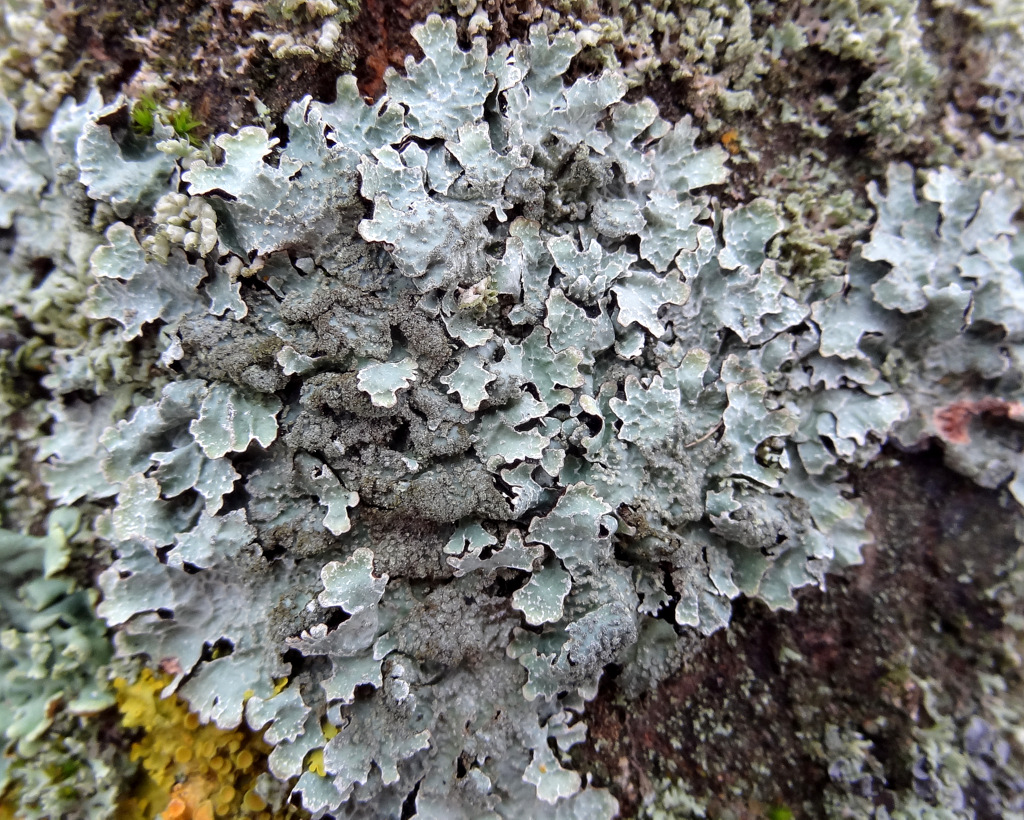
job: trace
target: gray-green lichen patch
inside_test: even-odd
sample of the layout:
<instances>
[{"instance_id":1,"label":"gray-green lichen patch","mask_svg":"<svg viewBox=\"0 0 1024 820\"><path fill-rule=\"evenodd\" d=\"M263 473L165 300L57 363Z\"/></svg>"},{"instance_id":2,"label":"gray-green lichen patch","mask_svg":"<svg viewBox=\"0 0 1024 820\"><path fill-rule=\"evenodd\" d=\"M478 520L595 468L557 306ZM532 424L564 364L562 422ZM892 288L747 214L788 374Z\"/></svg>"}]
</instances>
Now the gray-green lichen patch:
<instances>
[{"instance_id":1,"label":"gray-green lichen patch","mask_svg":"<svg viewBox=\"0 0 1024 820\"><path fill-rule=\"evenodd\" d=\"M406 358L399 361L370 364L360 370L357 377L357 383L361 391L369 396L372 404L379 407L392 408L396 405L398 392L407 388L416 380L417 369L414 359Z\"/></svg>"},{"instance_id":2,"label":"gray-green lichen patch","mask_svg":"<svg viewBox=\"0 0 1024 820\"><path fill-rule=\"evenodd\" d=\"M99 727L88 719L115 703L105 675L112 651L103 622L94 616L95 590L81 587L65 573L76 545L79 551L92 535L85 530L81 512L64 506L53 511L46 520L46 531L39 536L0 529L0 559L5 569L0 586L0 674L4 706L0 719L0 732L5 750L0 765L0 789L6 794L17 791L25 808L18 814L27 818L82 815L112 816L116 803L121 772L114 767L109 749L100 750ZM67 770L63 775L54 775L51 766Z\"/></svg>"},{"instance_id":3,"label":"gray-green lichen patch","mask_svg":"<svg viewBox=\"0 0 1024 820\"><path fill-rule=\"evenodd\" d=\"M822 332L822 342L845 362L846 377L859 381L869 395L877 395L877 385L884 380L898 387L912 411L894 430L896 438L908 446L933 436L943 442L948 463L985 486L995 487L1009 481L1009 490L1021 499L1019 435L1015 421L1020 419L1019 365L1024 284L1021 267L1021 236L1014 220L1022 202L1014 184L997 176L957 174L944 168L922 174L918 180L910 166L890 166L884 196L873 183L869 192L879 211L870 240L850 263L848 292L830 297L813 309ZM835 448L843 447L836 437L856 441L860 428L881 424L896 411L877 400L867 404L840 402L837 393L828 389L817 402L836 419L836 435L828 433ZM981 419L1007 419L991 436L980 435ZM817 444L801 444L810 457Z\"/></svg>"},{"instance_id":4,"label":"gray-green lichen patch","mask_svg":"<svg viewBox=\"0 0 1024 820\"><path fill-rule=\"evenodd\" d=\"M115 556L98 581L119 651L174 672L172 684L205 721L265 729L273 774L290 781L309 812L400 815L407 804L428 816L611 816L616 801L569 768L566 752L585 737L585 706L613 664L650 686L675 662L677 640L722 629L740 595L792 610L797 588L823 584L826 571L859 562L867 511L843 483L847 466L868 461L893 429L914 431L922 407L949 374L922 349L944 334L959 375L1007 379L990 387L1008 409L1016 399L1015 367L963 321L968 304L1012 341L1017 254L1006 219L974 179L937 171L923 196L945 207L921 206L896 171L872 240L847 275L803 287L780 274L773 241L785 227L779 207L763 198L723 210L714 193L729 179L726 150L704 146L690 118L670 126L649 101L624 102L627 83L616 71L566 80L583 39L537 26L526 41L488 51L482 39L461 50L452 24L433 18L415 33L425 57L386 78L387 95L367 104L351 78L339 80L335 103L295 102L275 136L255 126L215 138L219 154L154 140L128 152L97 95L60 108L42 145L18 139L6 108L0 167L33 170L3 177L1 213L15 232L11 304L46 313L48 294L32 289L33 242L47 242L58 275L88 296L54 336L53 417L75 425L52 436L43 457L52 494L104 504L95 531ZM913 265L937 240L959 279L926 281ZM900 280L919 286L929 309L903 313L877 283ZM105 427L90 473L75 446ZM112 379L134 388L131 403L98 399ZM902 348L935 366L916 374L891 355ZM912 224L895 256L883 250L904 223ZM152 234L140 241L135 226L152 213Z\"/></svg>"},{"instance_id":5,"label":"gray-green lichen patch","mask_svg":"<svg viewBox=\"0 0 1024 820\"><path fill-rule=\"evenodd\" d=\"M45 130L64 98L72 89L81 63L72 65L66 36L55 31L47 19L49 10L41 0L15 0L5 5L0 23L0 90L17 110L17 120L20 127L27 130Z\"/></svg>"},{"instance_id":6,"label":"gray-green lichen patch","mask_svg":"<svg viewBox=\"0 0 1024 820\"><path fill-rule=\"evenodd\" d=\"M512 595L512 604L514 608L522 611L527 622L534 626L561 620L564 611L563 602L571 587L570 575L557 565L534 572L526 585Z\"/></svg>"}]
</instances>

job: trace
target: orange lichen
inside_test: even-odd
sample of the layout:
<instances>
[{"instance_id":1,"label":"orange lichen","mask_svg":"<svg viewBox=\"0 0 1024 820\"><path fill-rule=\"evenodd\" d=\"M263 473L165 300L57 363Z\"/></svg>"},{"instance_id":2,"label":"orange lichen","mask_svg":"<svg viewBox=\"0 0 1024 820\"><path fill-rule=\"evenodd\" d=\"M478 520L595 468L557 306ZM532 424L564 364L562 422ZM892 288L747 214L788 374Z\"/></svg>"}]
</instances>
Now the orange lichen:
<instances>
[{"instance_id":1,"label":"orange lichen","mask_svg":"<svg viewBox=\"0 0 1024 820\"><path fill-rule=\"evenodd\" d=\"M215 820L219 818L251 818L255 820L274 820L306 816L304 812L288 804L273 812L266 799L256 791L257 778L266 768L266 759L270 749L257 735L244 729L222 730L213 725L203 725L195 714L188 711L187 704L175 695L165 698L159 696L169 679L144 670L135 684L119 679L113 682L124 728L142 731L131 749L131 760L141 763L140 779L129 798L120 805L120 818L158 817L167 820Z\"/></svg>"},{"instance_id":2,"label":"orange lichen","mask_svg":"<svg viewBox=\"0 0 1024 820\"><path fill-rule=\"evenodd\" d=\"M735 155L739 153L741 149L739 138L739 132L735 129L730 129L722 134L720 141L723 147L727 150L730 155Z\"/></svg>"}]
</instances>

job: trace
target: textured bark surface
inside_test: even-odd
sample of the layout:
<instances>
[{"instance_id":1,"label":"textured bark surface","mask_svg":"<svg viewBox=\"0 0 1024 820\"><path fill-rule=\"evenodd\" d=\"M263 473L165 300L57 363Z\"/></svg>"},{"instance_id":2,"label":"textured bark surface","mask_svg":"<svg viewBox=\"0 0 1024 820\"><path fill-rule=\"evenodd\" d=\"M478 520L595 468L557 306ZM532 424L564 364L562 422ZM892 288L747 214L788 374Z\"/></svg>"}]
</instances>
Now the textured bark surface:
<instances>
[{"instance_id":1,"label":"textured bark surface","mask_svg":"<svg viewBox=\"0 0 1024 820\"><path fill-rule=\"evenodd\" d=\"M985 491L947 470L936 451L915 455L898 454L856 475L856 492L869 503L875 544L867 549L863 565L830 580L827 591L804 590L796 613L771 613L762 604L739 601L731 627L707 640L693 640L685 666L647 697L625 702L612 674L587 712L588 741L572 752L578 764L615 793L626 817L635 815L666 779L685 781L696 795L707 797L709 816L739 818L822 817L830 779L822 742L828 725L851 729L870 739L892 790L910 788L908 755L914 728L929 725L920 681L929 681L948 715L969 714L977 699L977 672L1000 672L998 647L1007 636L1002 611L987 593L1020 546L1015 532L1023 517L1005 492ZM54 25L69 37L68 55L84 62L79 81L98 76L104 94L141 92L140 67L160 73L174 102L187 103L203 125L197 135L204 138L257 120L257 98L275 122L290 102L307 94L330 102L338 75L353 69L367 98L382 94L384 72L417 52L410 28L442 5L436 0L367 0L343 33L344 50L334 59L274 58L264 40L253 40L256 24L231 13L231 2L123 5L123 0L84 0L72 11L54 12ZM770 123L758 113L742 116L744 138L764 157L760 163L738 161L722 198L728 205L747 200L771 183L772 165L811 146L798 128ZM811 110L818 96L855 88L864 78L858 65L809 48L799 64L775 66L766 76L765 89ZM936 46L961 78L936 105L936 114L951 100L967 111L976 106L983 66L967 47L955 19L935 28ZM828 123L838 135L813 146L840 165L857 190L882 166L865 140L843 124L851 112L838 108ZM661 76L633 94L653 96L665 117L675 120L687 113L706 120L706 87ZM526 33L535 3L495 3L491 43ZM836 258L845 259L850 241L835 249ZM927 164L927 156L899 157Z\"/></svg>"},{"instance_id":2,"label":"textured bark surface","mask_svg":"<svg viewBox=\"0 0 1024 820\"><path fill-rule=\"evenodd\" d=\"M703 642L681 671L640 702L621 702L612 683L589 709L590 739L580 757L614 789L629 817L664 778L682 778L696 795L709 794L709 817L760 818L788 808L795 817L825 817L822 799L831 781L820 749L827 726L851 727L873 742L875 755L885 767L891 789L905 788L911 729L929 725L918 680L928 680L950 713L968 712L976 695L978 671L998 672L998 647L1006 636L999 607L986 594L1020 546L1014 530L1023 519L1014 502L978 487L946 469L935 451L899 457L899 463L871 468L856 475L856 489L873 510L868 524L877 541L866 549L864 564L840 576L829 576L827 591L804 590L795 613L771 613L761 603L740 603L730 628Z\"/></svg>"}]
</instances>

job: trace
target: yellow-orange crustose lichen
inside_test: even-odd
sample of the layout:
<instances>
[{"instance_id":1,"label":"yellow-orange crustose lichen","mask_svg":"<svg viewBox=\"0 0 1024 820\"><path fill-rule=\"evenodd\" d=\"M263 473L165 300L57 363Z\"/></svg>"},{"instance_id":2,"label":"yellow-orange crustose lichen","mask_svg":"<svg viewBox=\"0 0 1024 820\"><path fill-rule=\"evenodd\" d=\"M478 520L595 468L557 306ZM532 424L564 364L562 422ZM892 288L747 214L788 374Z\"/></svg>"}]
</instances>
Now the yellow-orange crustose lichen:
<instances>
[{"instance_id":1,"label":"yellow-orange crustose lichen","mask_svg":"<svg viewBox=\"0 0 1024 820\"><path fill-rule=\"evenodd\" d=\"M266 758L270 749L256 734L242 729L227 731L210 724L204 726L177 695L161 698L160 693L169 680L145 669L134 684L118 678L114 683L123 726L129 729L141 729L143 733L131 748L131 760L141 763L140 780L128 798L122 803L120 815L123 820L155 817L164 820L214 820L218 818L251 818L255 820L275 820L308 816L290 804L274 811L256 789L257 779L266 769Z\"/></svg>"}]
</instances>

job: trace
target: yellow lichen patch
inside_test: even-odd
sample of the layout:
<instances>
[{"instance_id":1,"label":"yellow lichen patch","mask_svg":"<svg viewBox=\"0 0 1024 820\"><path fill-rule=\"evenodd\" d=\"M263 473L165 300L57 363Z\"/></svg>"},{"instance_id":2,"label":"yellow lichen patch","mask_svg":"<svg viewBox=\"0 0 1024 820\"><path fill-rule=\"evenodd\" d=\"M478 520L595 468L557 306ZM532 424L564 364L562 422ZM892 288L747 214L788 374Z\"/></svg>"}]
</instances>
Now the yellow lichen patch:
<instances>
[{"instance_id":1,"label":"yellow lichen patch","mask_svg":"<svg viewBox=\"0 0 1024 820\"><path fill-rule=\"evenodd\" d=\"M242 803L243 807L252 812L259 812L266 808L267 804L265 800L255 792L251 791L245 794Z\"/></svg>"},{"instance_id":2,"label":"yellow lichen patch","mask_svg":"<svg viewBox=\"0 0 1024 820\"><path fill-rule=\"evenodd\" d=\"M135 684L119 679L113 682L124 728L142 731L131 747L131 759L140 763L140 778L130 796L120 806L120 818L158 817L162 820L215 820L219 818L297 818L307 815L295 807L286 805L270 815L267 800L256 791L257 777L265 770L269 747L255 734L244 729L222 730L213 725L203 725L176 694L164 699L159 695L170 679L144 670Z\"/></svg>"},{"instance_id":3,"label":"yellow lichen patch","mask_svg":"<svg viewBox=\"0 0 1024 820\"><path fill-rule=\"evenodd\" d=\"M323 757L323 751L320 749L316 749L310 754L307 769L311 772L321 776L325 776L325 771Z\"/></svg>"}]
</instances>

